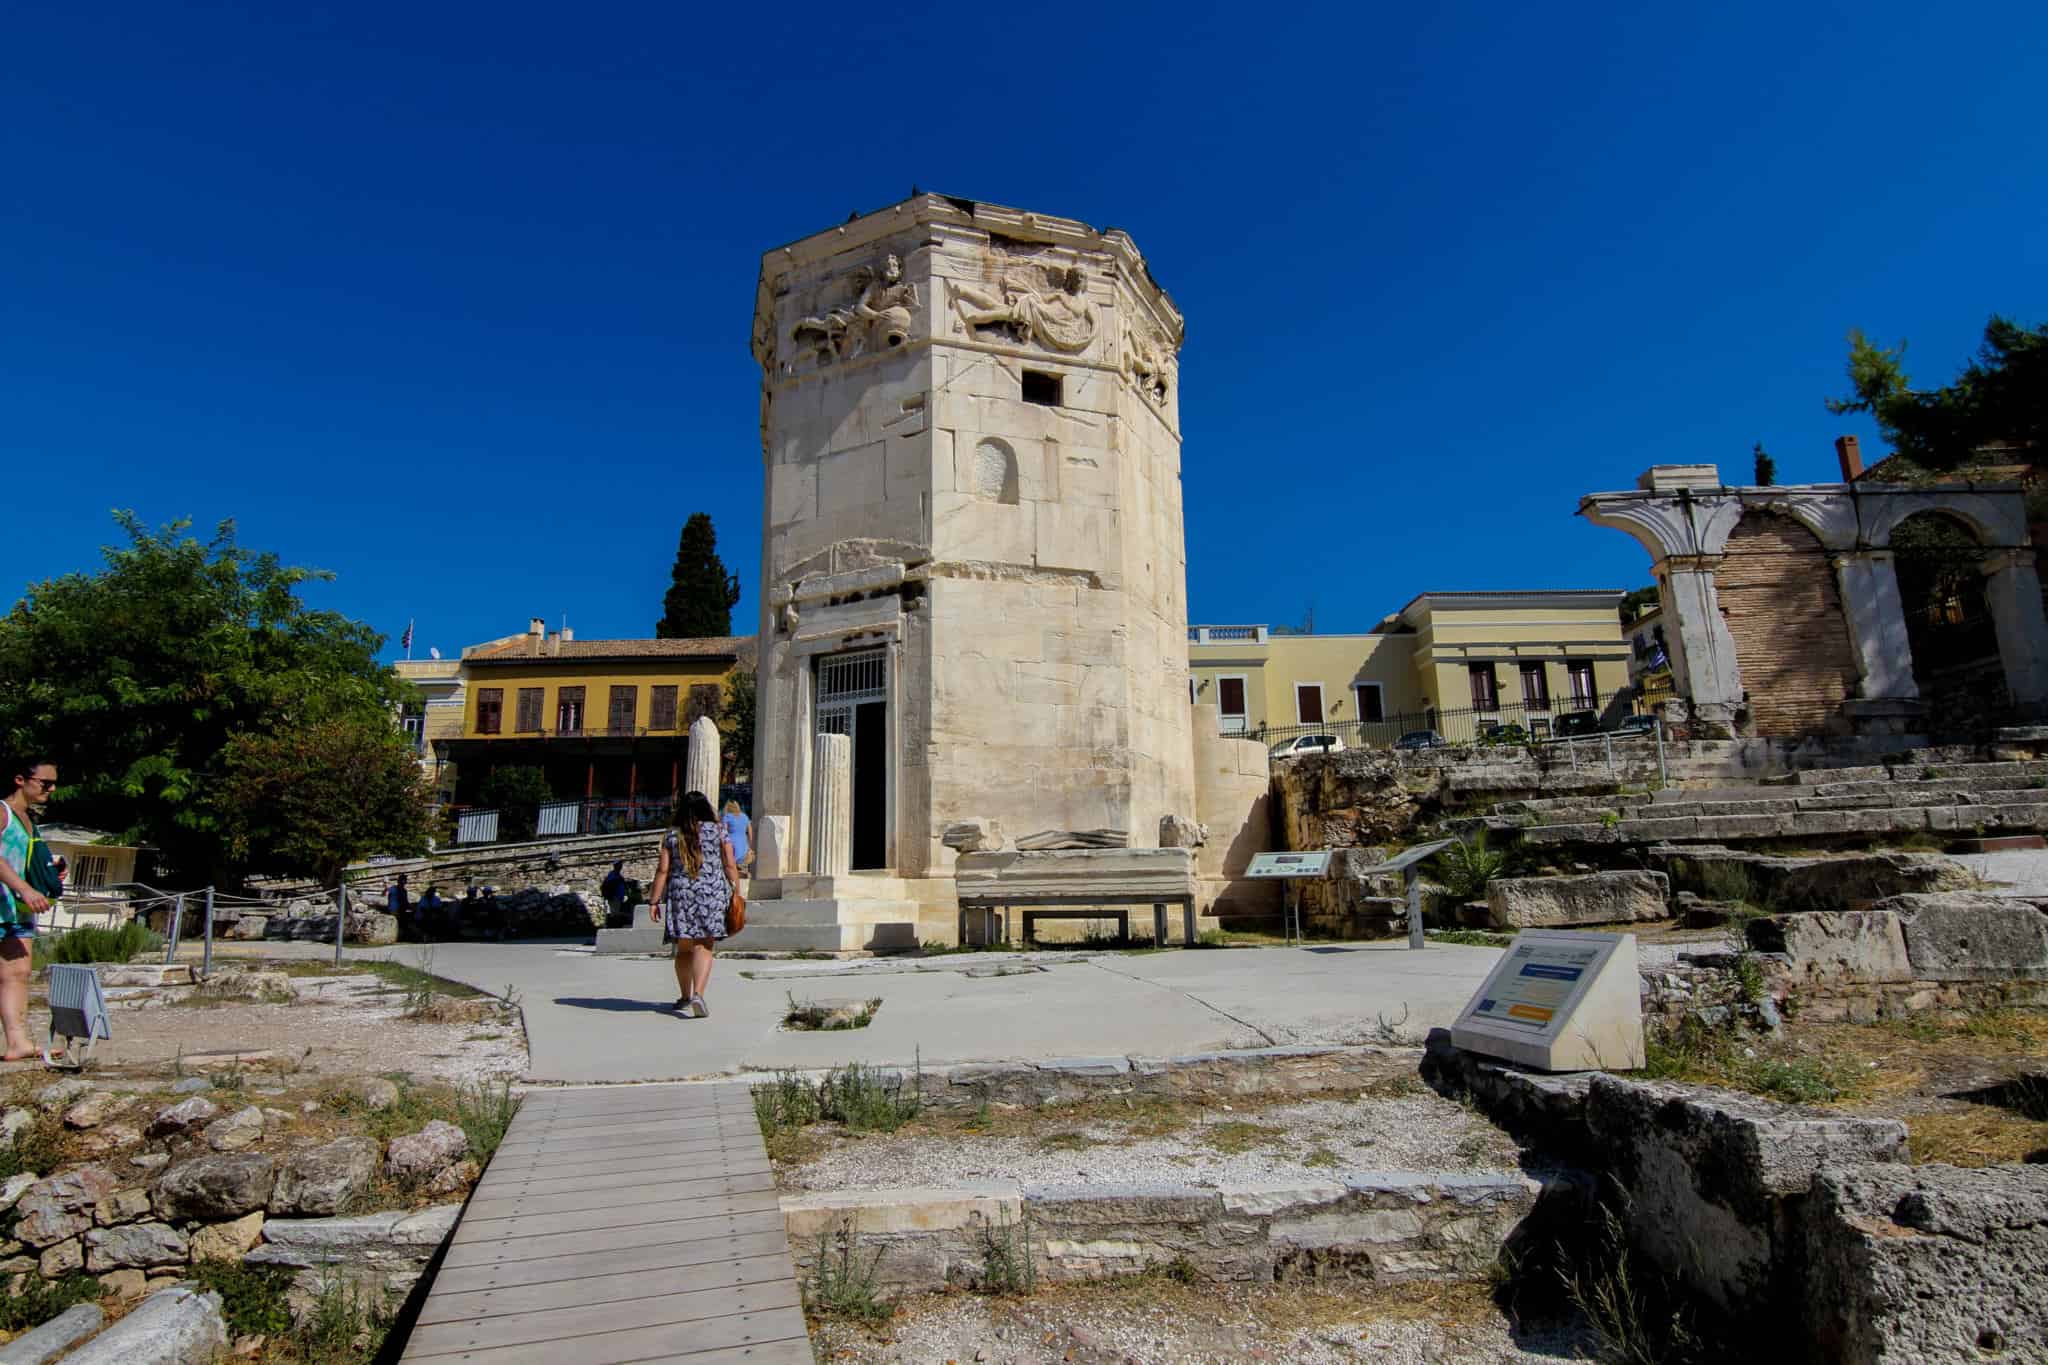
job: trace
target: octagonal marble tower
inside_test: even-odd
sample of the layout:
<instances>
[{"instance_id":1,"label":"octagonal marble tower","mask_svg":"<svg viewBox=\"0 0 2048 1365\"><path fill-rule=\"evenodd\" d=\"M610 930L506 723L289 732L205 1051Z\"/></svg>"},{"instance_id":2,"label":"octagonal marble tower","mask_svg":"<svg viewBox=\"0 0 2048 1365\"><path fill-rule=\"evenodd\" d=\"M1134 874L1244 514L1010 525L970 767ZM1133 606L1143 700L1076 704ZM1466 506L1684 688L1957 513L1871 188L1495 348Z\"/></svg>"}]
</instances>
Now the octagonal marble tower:
<instances>
[{"instance_id":1,"label":"octagonal marble tower","mask_svg":"<svg viewBox=\"0 0 2048 1365\"><path fill-rule=\"evenodd\" d=\"M1163 814L1194 815L1176 357L1184 320L1122 231L945 196L921 195L767 253L761 266L752 347L761 367L765 488L755 799L757 817L791 815L785 872L828 871L806 844L816 734L851 735L853 867L905 880L948 877L953 855L939 840L947 824L971 817L995 818L1012 837L1047 829L1127 829L1132 846L1153 846ZM933 910L934 894L904 891Z\"/></svg>"}]
</instances>

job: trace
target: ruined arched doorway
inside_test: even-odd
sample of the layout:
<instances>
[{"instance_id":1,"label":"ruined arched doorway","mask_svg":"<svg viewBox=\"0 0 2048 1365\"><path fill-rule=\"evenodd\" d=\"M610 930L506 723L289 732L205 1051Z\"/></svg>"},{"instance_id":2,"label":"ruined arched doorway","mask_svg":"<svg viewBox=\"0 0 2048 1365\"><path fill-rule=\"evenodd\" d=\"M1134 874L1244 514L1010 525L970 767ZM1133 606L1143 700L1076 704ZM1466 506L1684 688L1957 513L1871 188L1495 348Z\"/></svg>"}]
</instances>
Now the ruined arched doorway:
<instances>
[{"instance_id":1,"label":"ruined arched doorway","mask_svg":"<svg viewBox=\"0 0 2048 1365\"><path fill-rule=\"evenodd\" d=\"M1724 558L1715 575L1721 607L1733 640L1753 733L1766 736L1794 736L1820 732L1839 717L1843 702L1854 695L1858 673L1833 569L1826 551L1810 531L1789 517L1763 510L1746 511L1727 541Z\"/></svg>"},{"instance_id":2,"label":"ruined arched doorway","mask_svg":"<svg viewBox=\"0 0 2048 1365\"><path fill-rule=\"evenodd\" d=\"M1958 518L1931 510L1902 519L1890 536L1915 681L1928 708L1929 725L1938 733L1971 729L2003 706L2007 695L1997 632L1985 599L1983 562L1988 554L1974 530Z\"/></svg>"}]
</instances>

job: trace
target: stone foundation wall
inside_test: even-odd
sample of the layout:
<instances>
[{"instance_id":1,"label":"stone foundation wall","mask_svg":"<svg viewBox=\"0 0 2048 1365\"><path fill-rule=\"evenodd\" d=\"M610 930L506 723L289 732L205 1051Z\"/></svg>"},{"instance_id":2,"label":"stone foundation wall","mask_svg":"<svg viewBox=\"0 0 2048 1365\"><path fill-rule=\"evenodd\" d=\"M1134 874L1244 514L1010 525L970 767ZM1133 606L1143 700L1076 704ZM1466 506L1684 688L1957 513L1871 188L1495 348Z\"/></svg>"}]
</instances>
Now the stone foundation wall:
<instances>
[{"instance_id":1,"label":"stone foundation wall","mask_svg":"<svg viewBox=\"0 0 2048 1365\"><path fill-rule=\"evenodd\" d=\"M1020 1185L1004 1182L950 1189L880 1189L808 1194L783 1198L782 1207L793 1256L802 1272L846 1229L858 1234L863 1253L880 1252L879 1277L894 1290L921 1292L983 1284L994 1243L1013 1254L1028 1254L1039 1278L1055 1282L1097 1280L1170 1264L1188 1266L1203 1279L1233 1282L1350 1279L1376 1283L1482 1277L1538 1197L1542 1186L1524 1176L1350 1172L1316 1184L1193 1186Z\"/></svg>"},{"instance_id":2,"label":"stone foundation wall","mask_svg":"<svg viewBox=\"0 0 2048 1365\"><path fill-rule=\"evenodd\" d=\"M1577 1163L1597 1176L1638 1252L1722 1316L1713 1336L1750 1335L1777 1359L1832 1365L1870 1365L2038 1358L2048 1343L2048 1306L2039 1293L2048 1258L2048 1169L2023 1165L1970 1169L1906 1165L1903 1124L1795 1108L1706 1087L1637 1081L1602 1073L1542 1076L1462 1052L1439 1030L1430 1040L1423 1073L1439 1090L1469 1098L1546 1158Z\"/></svg>"},{"instance_id":3,"label":"stone foundation wall","mask_svg":"<svg viewBox=\"0 0 2048 1365\"><path fill-rule=\"evenodd\" d=\"M1207 841L1197 852L1198 908L1203 914L1248 919L1279 916L1282 907L1281 886L1277 881L1248 879L1243 874L1255 855L1275 848L1269 759L1263 743L1220 735L1214 703L1193 707L1195 818L1207 828Z\"/></svg>"}]
</instances>

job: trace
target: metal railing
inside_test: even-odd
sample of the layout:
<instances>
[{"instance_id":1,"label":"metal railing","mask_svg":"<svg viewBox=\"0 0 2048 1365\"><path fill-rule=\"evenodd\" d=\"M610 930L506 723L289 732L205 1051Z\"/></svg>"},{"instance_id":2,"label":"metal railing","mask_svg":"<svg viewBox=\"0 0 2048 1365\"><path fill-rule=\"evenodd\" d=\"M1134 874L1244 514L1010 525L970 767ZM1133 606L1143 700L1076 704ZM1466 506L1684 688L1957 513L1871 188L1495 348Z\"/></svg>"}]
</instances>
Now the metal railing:
<instances>
[{"instance_id":1,"label":"metal railing","mask_svg":"<svg viewBox=\"0 0 2048 1365\"><path fill-rule=\"evenodd\" d=\"M1540 743L1610 732L1634 713L1634 692L1625 689L1591 697L1554 699L1550 704L1504 703L1493 709L1432 710L1388 716L1375 720L1352 720L1280 726L1261 726L1233 732L1226 726L1222 732L1231 737L1257 740L1272 745L1304 736L1332 735L1348 748L1391 748L1404 737L1431 732L1445 745Z\"/></svg>"}]
</instances>

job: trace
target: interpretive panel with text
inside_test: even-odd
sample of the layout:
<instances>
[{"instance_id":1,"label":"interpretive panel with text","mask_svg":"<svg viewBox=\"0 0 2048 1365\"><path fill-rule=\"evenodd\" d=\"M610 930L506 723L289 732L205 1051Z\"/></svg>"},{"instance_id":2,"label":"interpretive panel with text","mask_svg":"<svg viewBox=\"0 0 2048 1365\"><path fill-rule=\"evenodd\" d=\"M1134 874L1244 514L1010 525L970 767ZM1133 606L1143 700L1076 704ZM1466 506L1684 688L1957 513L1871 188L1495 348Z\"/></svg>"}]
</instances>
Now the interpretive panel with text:
<instances>
[{"instance_id":1,"label":"interpretive panel with text","mask_svg":"<svg viewBox=\"0 0 2048 1365\"><path fill-rule=\"evenodd\" d=\"M1452 1027L1452 1041L1460 1048L1548 1071L1639 1068L1645 1061L1634 935L1550 930L1524 930L1516 938Z\"/></svg>"}]
</instances>

